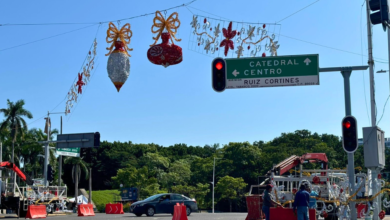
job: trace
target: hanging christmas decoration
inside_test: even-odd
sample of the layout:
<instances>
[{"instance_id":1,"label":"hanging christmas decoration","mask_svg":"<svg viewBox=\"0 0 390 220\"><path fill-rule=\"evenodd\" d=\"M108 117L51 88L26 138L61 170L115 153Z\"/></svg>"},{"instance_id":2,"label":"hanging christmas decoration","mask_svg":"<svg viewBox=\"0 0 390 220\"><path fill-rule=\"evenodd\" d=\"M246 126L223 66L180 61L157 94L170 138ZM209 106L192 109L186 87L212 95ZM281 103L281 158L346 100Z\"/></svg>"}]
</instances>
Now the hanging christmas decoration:
<instances>
[{"instance_id":1,"label":"hanging christmas decoration","mask_svg":"<svg viewBox=\"0 0 390 220\"><path fill-rule=\"evenodd\" d=\"M236 30L232 31L232 22L230 22L228 28L228 29L223 28L222 31L223 31L223 35L225 38L221 43L219 46L221 47L225 47L224 52L224 54L226 57L229 49L234 50L234 44L232 40L236 35ZM238 52L239 56L240 56L242 49L242 47L238 49L241 50Z\"/></svg>"},{"instance_id":2,"label":"hanging christmas decoration","mask_svg":"<svg viewBox=\"0 0 390 220\"><path fill-rule=\"evenodd\" d=\"M132 36L132 32L130 29L130 23L125 24L119 31L117 28L111 21L107 32L106 42L112 45L106 49L110 51L105 55L108 56L109 54L107 69L109 77L117 89L118 93L121 88L128 78L130 73L130 63L128 51L132 51L134 49L129 48L128 45Z\"/></svg>"},{"instance_id":3,"label":"hanging christmas decoration","mask_svg":"<svg viewBox=\"0 0 390 220\"><path fill-rule=\"evenodd\" d=\"M270 25L262 24L254 25L254 23L234 22L229 21L228 29L223 28L223 34L221 35L220 27L225 21L201 17L195 14L190 24L193 30L192 31L195 39L189 41L189 49L202 53L204 52L208 55L220 56L218 49L219 47L223 47L223 56L229 56L229 54L238 58L246 56L254 57L259 56L265 57L266 55L265 51L269 51L271 56L277 56L277 50L279 47L278 42L276 39L275 31L269 35L266 27L274 29L281 25L275 24L268 24ZM237 29L240 25L242 29Z\"/></svg>"},{"instance_id":4,"label":"hanging christmas decoration","mask_svg":"<svg viewBox=\"0 0 390 220\"><path fill-rule=\"evenodd\" d=\"M78 74L67 95L67 98L65 112L66 116L69 112L70 114L70 110L74 105L74 103L77 103L79 95L83 94L82 93L82 87L87 85L90 81L91 71L93 70L97 53L97 42L95 38L94 41L91 47L93 48L92 51L89 51L86 60L87 61L83 63L81 70L82 68L82 72Z\"/></svg>"},{"instance_id":5,"label":"hanging christmas decoration","mask_svg":"<svg viewBox=\"0 0 390 220\"><path fill-rule=\"evenodd\" d=\"M163 17L160 11L156 11L155 17L153 20L153 24L151 28L151 32L158 35L152 39L156 41L152 45L147 52L147 56L150 62L157 65L161 65L166 67L180 63L183 60L182 55L182 48L174 44L174 40L179 42L182 39L177 39L176 36L177 31L180 26L180 21L178 18L178 13L176 12L173 13L166 19ZM161 44L156 44L161 36L162 42ZM170 45L169 40L171 40L171 44ZM165 30L168 32L163 32Z\"/></svg>"},{"instance_id":6,"label":"hanging christmas decoration","mask_svg":"<svg viewBox=\"0 0 390 220\"><path fill-rule=\"evenodd\" d=\"M79 73L78 74L78 80L76 84L76 85L78 88L78 94L82 94L82 86L86 85L85 84L83 81L83 75Z\"/></svg>"}]
</instances>

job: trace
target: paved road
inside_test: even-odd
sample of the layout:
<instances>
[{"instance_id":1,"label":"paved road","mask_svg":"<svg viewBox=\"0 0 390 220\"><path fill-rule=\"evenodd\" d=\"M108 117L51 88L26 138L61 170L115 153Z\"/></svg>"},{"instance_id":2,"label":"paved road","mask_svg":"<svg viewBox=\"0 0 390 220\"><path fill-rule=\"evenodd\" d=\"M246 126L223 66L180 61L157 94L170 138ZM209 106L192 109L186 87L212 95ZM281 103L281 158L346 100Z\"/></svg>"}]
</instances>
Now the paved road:
<instances>
[{"instance_id":1,"label":"paved road","mask_svg":"<svg viewBox=\"0 0 390 220\"><path fill-rule=\"evenodd\" d=\"M136 220L143 220L141 219L150 220L172 220L172 215L168 214L157 214L152 217L148 217L144 215L141 217L136 217L134 214L126 213L122 215L111 215L96 213L95 217L79 217L75 214L63 216L50 216L46 219L71 220L88 220L86 219L92 220L96 219L103 220L117 220L121 219ZM205 213L192 213L188 218L188 220L245 220L247 213L217 213L213 214Z\"/></svg>"},{"instance_id":2,"label":"paved road","mask_svg":"<svg viewBox=\"0 0 390 220\"><path fill-rule=\"evenodd\" d=\"M111 215L96 213L96 215L92 217L79 217L75 214L69 215L55 216L51 216L47 217L47 219L70 220L93 220L97 219L102 220L121 220L125 219L130 220L171 220L173 215L159 214L152 217L148 217L144 215L141 217L137 217L133 214L128 213L121 215ZM247 213L217 213L213 214L207 213L192 213L188 218L188 220L245 220ZM7 218L15 218L14 215L0 215L0 219ZM390 220L390 216L388 214L384 220ZM320 220L322 219L324 218L320 218Z\"/></svg>"},{"instance_id":3,"label":"paved road","mask_svg":"<svg viewBox=\"0 0 390 220\"><path fill-rule=\"evenodd\" d=\"M47 219L68 220L93 220L97 219L102 220L121 220L125 219L130 220L172 220L172 215L168 214L157 214L152 217L147 217L146 215L142 215L142 217L138 217L133 214L127 213L120 215L109 215L97 212L95 216L87 217L78 217L77 214L66 215L48 216ZM247 213L217 213L213 214L209 213L192 213L188 218L188 220L245 220ZM16 215L12 214L6 215L0 214L0 219L9 219L7 218L17 219ZM24 219L23 217L19 219Z\"/></svg>"}]
</instances>

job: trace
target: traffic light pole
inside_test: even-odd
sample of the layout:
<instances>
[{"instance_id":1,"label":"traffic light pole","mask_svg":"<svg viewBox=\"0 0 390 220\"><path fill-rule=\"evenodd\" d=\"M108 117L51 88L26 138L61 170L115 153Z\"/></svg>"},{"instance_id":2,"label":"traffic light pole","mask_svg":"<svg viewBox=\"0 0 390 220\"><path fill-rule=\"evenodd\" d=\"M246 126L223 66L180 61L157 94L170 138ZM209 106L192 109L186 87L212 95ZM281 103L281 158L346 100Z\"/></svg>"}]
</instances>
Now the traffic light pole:
<instances>
[{"instance_id":1,"label":"traffic light pole","mask_svg":"<svg viewBox=\"0 0 390 220\"><path fill-rule=\"evenodd\" d=\"M365 70L369 67L367 66L355 66L351 67L336 67L324 68L320 68L320 72L336 72L340 71L343 77L344 81L344 86L345 106L345 112L346 116L352 115L351 114L351 108L350 85L350 76L353 70ZM348 155L348 176L350 184L350 195L354 194L355 188L355 182L354 159L354 154L352 153L347 153ZM349 206L351 215L351 220L356 220L357 218L357 213L355 205L355 202L350 202ZM355 197L352 198L355 199Z\"/></svg>"},{"instance_id":2,"label":"traffic light pole","mask_svg":"<svg viewBox=\"0 0 390 220\"><path fill-rule=\"evenodd\" d=\"M351 110L350 86L350 74L351 76L352 69L348 69L341 71L341 73L344 79L344 85L345 105L345 112L346 116L352 115ZM347 153L348 155L348 175L350 186L350 190L349 195L353 195L355 191L355 181L354 160L354 153ZM357 211L355 206L355 202L350 202L349 206L351 213L351 218L352 220L356 220L357 218ZM355 196L351 199L355 200L357 196Z\"/></svg>"}]
</instances>

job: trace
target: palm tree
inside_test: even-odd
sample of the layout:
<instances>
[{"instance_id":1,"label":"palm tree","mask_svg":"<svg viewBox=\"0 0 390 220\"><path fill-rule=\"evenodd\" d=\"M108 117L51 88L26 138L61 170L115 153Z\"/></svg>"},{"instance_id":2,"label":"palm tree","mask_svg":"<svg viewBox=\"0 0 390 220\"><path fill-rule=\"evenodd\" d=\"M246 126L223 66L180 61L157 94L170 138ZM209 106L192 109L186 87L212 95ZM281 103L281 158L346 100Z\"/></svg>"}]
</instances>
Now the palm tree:
<instances>
[{"instance_id":1,"label":"palm tree","mask_svg":"<svg viewBox=\"0 0 390 220\"><path fill-rule=\"evenodd\" d=\"M85 175L85 179L88 179L89 176L88 165L81 157L67 157L64 161L65 164L69 164L73 165L72 172L72 178L75 183L75 201L77 205L78 189L78 183L80 178L81 172L80 168L84 171Z\"/></svg>"},{"instance_id":2,"label":"palm tree","mask_svg":"<svg viewBox=\"0 0 390 220\"><path fill-rule=\"evenodd\" d=\"M27 129L27 124L23 118L24 116L30 119L34 118L31 112L23 108L23 107L25 103L23 99L19 100L15 103L11 102L8 98L7 100L7 104L8 108L4 108L0 109L0 113L3 113L5 118L6 118L2 124L1 123L0 130L4 129L8 126L11 131L12 145L12 151L11 162L14 163L14 145L18 134L20 131L21 136L24 136L24 131L28 130Z\"/></svg>"},{"instance_id":3,"label":"palm tree","mask_svg":"<svg viewBox=\"0 0 390 220\"><path fill-rule=\"evenodd\" d=\"M42 129L33 128L28 131L26 136L21 144L21 153L20 157L24 160L24 165L28 165L28 169L32 177L34 177L37 170L42 167L39 163L39 159L38 154L44 154L44 148L37 142L47 140L47 134L44 133ZM49 149L49 164L56 170L57 161L55 155L55 149ZM49 139L53 141L53 135L58 134L58 129L54 129L50 131L50 135Z\"/></svg>"}]
</instances>

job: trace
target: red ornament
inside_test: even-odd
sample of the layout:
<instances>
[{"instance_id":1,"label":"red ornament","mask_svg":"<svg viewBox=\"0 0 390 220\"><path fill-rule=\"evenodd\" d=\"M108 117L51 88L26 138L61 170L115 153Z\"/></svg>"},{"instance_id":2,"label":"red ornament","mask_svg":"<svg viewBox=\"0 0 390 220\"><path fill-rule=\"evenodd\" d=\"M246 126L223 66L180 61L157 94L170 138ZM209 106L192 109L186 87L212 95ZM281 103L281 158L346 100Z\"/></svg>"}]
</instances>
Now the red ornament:
<instances>
[{"instance_id":1,"label":"red ornament","mask_svg":"<svg viewBox=\"0 0 390 220\"><path fill-rule=\"evenodd\" d=\"M235 37L236 33L236 30L232 31L232 22L230 22L228 28L228 29L223 28L223 34L226 39L225 39L220 43L220 47L225 47L224 53L226 57L229 49L234 50L234 44L232 40L231 39Z\"/></svg>"},{"instance_id":2,"label":"red ornament","mask_svg":"<svg viewBox=\"0 0 390 220\"><path fill-rule=\"evenodd\" d=\"M250 46L247 47L249 51L250 47Z\"/></svg>"},{"instance_id":3,"label":"red ornament","mask_svg":"<svg viewBox=\"0 0 390 220\"><path fill-rule=\"evenodd\" d=\"M262 57L266 57L266 53L264 53L263 52Z\"/></svg>"},{"instance_id":4,"label":"red ornament","mask_svg":"<svg viewBox=\"0 0 390 220\"><path fill-rule=\"evenodd\" d=\"M218 51L218 47L214 48Z\"/></svg>"},{"instance_id":5,"label":"red ornament","mask_svg":"<svg viewBox=\"0 0 390 220\"><path fill-rule=\"evenodd\" d=\"M198 43L198 46L200 46L200 43Z\"/></svg>"},{"instance_id":6,"label":"red ornament","mask_svg":"<svg viewBox=\"0 0 390 220\"><path fill-rule=\"evenodd\" d=\"M240 36L240 32L237 32L237 35Z\"/></svg>"},{"instance_id":7,"label":"red ornament","mask_svg":"<svg viewBox=\"0 0 390 220\"><path fill-rule=\"evenodd\" d=\"M169 44L170 34L168 33L162 33L161 37L163 42L160 44L155 45L150 48L147 52L147 56L150 62L155 63L153 64L161 65L165 67L167 67L170 65L174 65L179 63L182 62L182 48L174 44Z\"/></svg>"},{"instance_id":8,"label":"red ornament","mask_svg":"<svg viewBox=\"0 0 390 220\"><path fill-rule=\"evenodd\" d=\"M263 28L267 27L266 26L266 24L263 24Z\"/></svg>"},{"instance_id":9,"label":"red ornament","mask_svg":"<svg viewBox=\"0 0 390 220\"><path fill-rule=\"evenodd\" d=\"M320 178L317 176L315 176L312 181L314 181L312 182L316 184L320 183Z\"/></svg>"},{"instance_id":10,"label":"red ornament","mask_svg":"<svg viewBox=\"0 0 390 220\"><path fill-rule=\"evenodd\" d=\"M210 31L212 31L212 28L210 28Z\"/></svg>"},{"instance_id":11,"label":"red ornament","mask_svg":"<svg viewBox=\"0 0 390 220\"><path fill-rule=\"evenodd\" d=\"M341 187L340 192L341 193L343 193L343 189Z\"/></svg>"},{"instance_id":12,"label":"red ornament","mask_svg":"<svg viewBox=\"0 0 390 220\"><path fill-rule=\"evenodd\" d=\"M325 211L322 212L322 217L327 218L328 217L328 213Z\"/></svg>"},{"instance_id":13,"label":"red ornament","mask_svg":"<svg viewBox=\"0 0 390 220\"><path fill-rule=\"evenodd\" d=\"M76 86L78 86L78 93L81 94L82 94L82 86L86 85L85 84L82 80L82 76L83 76L82 74L78 73L78 81L76 82Z\"/></svg>"},{"instance_id":14,"label":"red ornament","mask_svg":"<svg viewBox=\"0 0 390 220\"><path fill-rule=\"evenodd\" d=\"M204 23L208 22L207 21L206 17L204 20Z\"/></svg>"},{"instance_id":15,"label":"red ornament","mask_svg":"<svg viewBox=\"0 0 390 220\"><path fill-rule=\"evenodd\" d=\"M378 179L381 179L382 177L382 175L380 174L378 174Z\"/></svg>"},{"instance_id":16,"label":"red ornament","mask_svg":"<svg viewBox=\"0 0 390 220\"><path fill-rule=\"evenodd\" d=\"M382 219L384 219L386 213L384 213L386 212L382 210L379 214L379 218Z\"/></svg>"}]
</instances>

